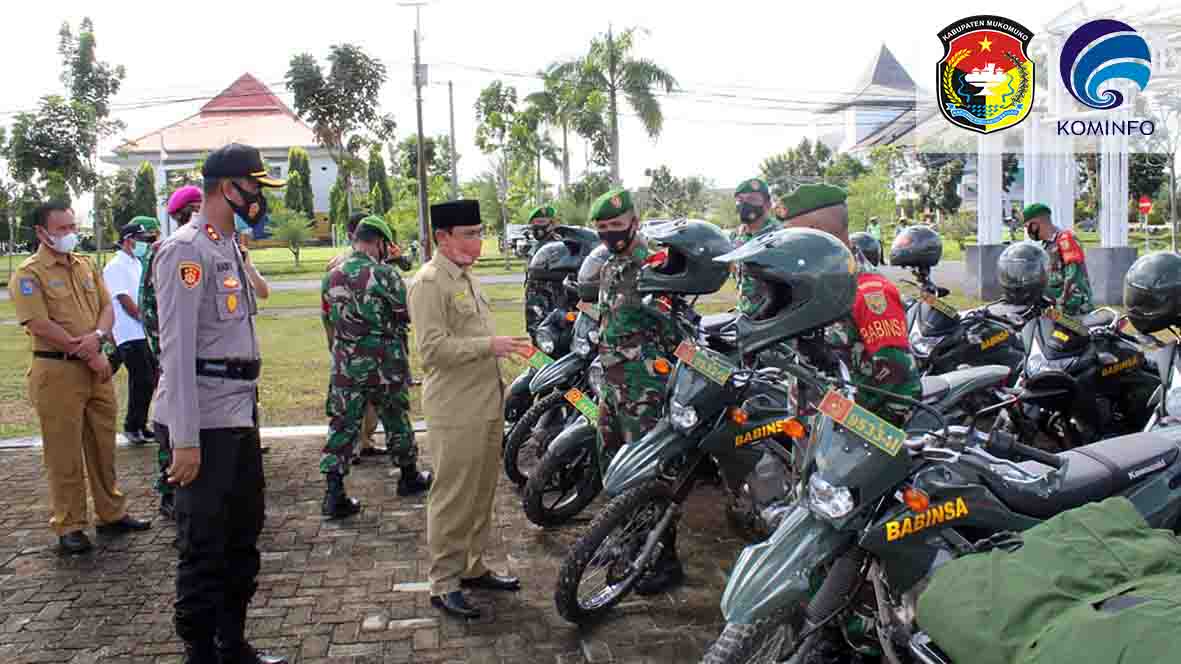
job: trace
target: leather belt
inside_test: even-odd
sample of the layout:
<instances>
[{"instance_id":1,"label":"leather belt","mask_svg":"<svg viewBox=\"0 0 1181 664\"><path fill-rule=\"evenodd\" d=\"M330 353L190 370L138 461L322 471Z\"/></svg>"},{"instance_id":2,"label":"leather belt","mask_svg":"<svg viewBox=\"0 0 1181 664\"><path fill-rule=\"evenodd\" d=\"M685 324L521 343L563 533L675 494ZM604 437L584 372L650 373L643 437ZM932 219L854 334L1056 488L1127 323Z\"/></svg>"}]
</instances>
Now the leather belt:
<instances>
[{"instance_id":1,"label":"leather belt","mask_svg":"<svg viewBox=\"0 0 1181 664\"><path fill-rule=\"evenodd\" d=\"M202 376L228 379L254 381L260 376L261 360L223 359L205 359L197 358L196 363L196 374Z\"/></svg>"},{"instance_id":2,"label":"leather belt","mask_svg":"<svg viewBox=\"0 0 1181 664\"><path fill-rule=\"evenodd\" d=\"M38 358L73 361L82 361L81 358L74 355L63 352L43 351L33 351L33 356Z\"/></svg>"}]
</instances>

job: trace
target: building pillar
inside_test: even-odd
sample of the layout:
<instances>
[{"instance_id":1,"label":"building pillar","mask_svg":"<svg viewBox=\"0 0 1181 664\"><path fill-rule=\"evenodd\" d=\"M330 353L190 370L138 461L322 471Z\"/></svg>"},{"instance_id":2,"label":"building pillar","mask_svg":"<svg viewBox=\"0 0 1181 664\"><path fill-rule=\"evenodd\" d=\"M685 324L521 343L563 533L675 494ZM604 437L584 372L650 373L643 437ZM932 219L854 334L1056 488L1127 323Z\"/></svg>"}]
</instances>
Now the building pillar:
<instances>
[{"instance_id":1,"label":"building pillar","mask_svg":"<svg viewBox=\"0 0 1181 664\"><path fill-rule=\"evenodd\" d=\"M1003 137L995 134L978 136L977 173L977 244L966 248L965 259L967 271L967 286L969 295L984 300L993 300L999 298L1000 290L996 275L997 259L1005 247L1002 243L1002 231L1003 213L1001 208L1003 188L1002 163Z\"/></svg>"}]
</instances>

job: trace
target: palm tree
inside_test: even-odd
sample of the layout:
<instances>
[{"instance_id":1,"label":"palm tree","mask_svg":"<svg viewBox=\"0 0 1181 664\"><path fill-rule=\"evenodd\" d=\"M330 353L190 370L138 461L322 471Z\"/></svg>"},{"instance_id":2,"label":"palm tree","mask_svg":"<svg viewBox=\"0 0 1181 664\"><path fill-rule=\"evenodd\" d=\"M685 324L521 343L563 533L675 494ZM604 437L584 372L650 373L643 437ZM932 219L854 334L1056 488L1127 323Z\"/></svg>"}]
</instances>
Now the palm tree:
<instances>
[{"instance_id":1,"label":"palm tree","mask_svg":"<svg viewBox=\"0 0 1181 664\"><path fill-rule=\"evenodd\" d=\"M521 156L528 155L530 161L535 160L535 184L536 204L540 205L543 199L541 169L541 163L544 159L556 168L563 165L557 153L557 147L541 127L544 117L541 111L536 107L531 107L516 114L511 130L510 150Z\"/></svg>"},{"instance_id":2,"label":"palm tree","mask_svg":"<svg viewBox=\"0 0 1181 664\"><path fill-rule=\"evenodd\" d=\"M631 56L636 28L630 28L617 35L609 28L605 35L593 39L588 53L584 57L552 67L551 72L564 80L576 81L581 89L604 92L607 97L611 152L611 177L614 184L620 184L619 95L625 96L651 138L658 138L664 123L660 104L656 96L659 90L669 94L677 88L677 82L670 73L650 60Z\"/></svg>"},{"instance_id":3,"label":"palm tree","mask_svg":"<svg viewBox=\"0 0 1181 664\"><path fill-rule=\"evenodd\" d=\"M559 73L560 63L554 63L538 74L544 81L544 90L528 95L525 100L529 109L538 115L545 124L560 131L562 138L561 156L562 192L569 188L570 182L569 136L571 130L589 139L596 131L601 131L603 124L603 112L602 93L598 93Z\"/></svg>"}]
</instances>

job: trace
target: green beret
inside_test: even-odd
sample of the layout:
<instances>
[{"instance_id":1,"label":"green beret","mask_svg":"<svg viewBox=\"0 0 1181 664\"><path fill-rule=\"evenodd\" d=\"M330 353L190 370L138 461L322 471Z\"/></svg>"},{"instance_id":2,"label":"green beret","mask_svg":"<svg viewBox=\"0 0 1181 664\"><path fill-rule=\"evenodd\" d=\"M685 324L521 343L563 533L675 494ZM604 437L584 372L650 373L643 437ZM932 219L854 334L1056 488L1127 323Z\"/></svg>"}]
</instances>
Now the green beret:
<instances>
[{"instance_id":1,"label":"green beret","mask_svg":"<svg viewBox=\"0 0 1181 664\"><path fill-rule=\"evenodd\" d=\"M760 193L770 197L769 189L765 181L759 178L752 178L744 181L739 184L735 191L735 195L747 193Z\"/></svg>"},{"instance_id":2,"label":"green beret","mask_svg":"<svg viewBox=\"0 0 1181 664\"><path fill-rule=\"evenodd\" d=\"M1032 203L1024 208L1022 218L1025 222L1037 217L1042 215L1051 216L1051 210L1047 205L1040 203Z\"/></svg>"},{"instance_id":3,"label":"green beret","mask_svg":"<svg viewBox=\"0 0 1181 664\"><path fill-rule=\"evenodd\" d=\"M615 188L603 194L591 205L590 216L591 221L600 221L614 218L634 210L631 194L624 188Z\"/></svg>"},{"instance_id":4,"label":"green beret","mask_svg":"<svg viewBox=\"0 0 1181 664\"><path fill-rule=\"evenodd\" d=\"M554 207L549 205L534 207L528 215L527 222L531 222L535 219L540 218L546 218L553 219L556 215L556 211Z\"/></svg>"},{"instance_id":5,"label":"green beret","mask_svg":"<svg viewBox=\"0 0 1181 664\"><path fill-rule=\"evenodd\" d=\"M847 192L839 187L827 184L806 184L798 187L790 195L783 199L782 204L787 210L787 220L816 210L837 205L846 204Z\"/></svg>"},{"instance_id":6,"label":"green beret","mask_svg":"<svg viewBox=\"0 0 1181 664\"><path fill-rule=\"evenodd\" d=\"M139 224L145 232L150 231L159 231L159 225L158 220L154 217L140 215L135 217L130 220L129 225Z\"/></svg>"},{"instance_id":7,"label":"green beret","mask_svg":"<svg viewBox=\"0 0 1181 664\"><path fill-rule=\"evenodd\" d=\"M387 223L381 217L375 216L367 216L358 223L358 229L365 227L369 227L379 232L390 242L394 242L393 234Z\"/></svg>"}]
</instances>

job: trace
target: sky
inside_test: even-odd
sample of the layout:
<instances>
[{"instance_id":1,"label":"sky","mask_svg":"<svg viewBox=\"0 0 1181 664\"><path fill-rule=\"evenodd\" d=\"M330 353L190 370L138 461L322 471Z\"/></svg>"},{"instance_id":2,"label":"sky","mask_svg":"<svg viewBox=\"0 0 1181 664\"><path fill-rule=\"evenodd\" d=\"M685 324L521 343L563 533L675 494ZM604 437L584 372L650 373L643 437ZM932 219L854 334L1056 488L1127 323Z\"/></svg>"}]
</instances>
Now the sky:
<instances>
[{"instance_id":1,"label":"sky","mask_svg":"<svg viewBox=\"0 0 1181 664\"><path fill-rule=\"evenodd\" d=\"M447 80L455 82L455 123L461 181L488 170L488 159L474 146L474 102L481 88L497 78L517 87L520 97L541 87L532 75L552 62L581 56L594 36L611 27L642 27L637 53L668 69L686 92L664 100L665 126L657 141L649 138L634 117L623 117L621 161L625 185L645 186L644 169L667 164L675 176L700 175L725 188L756 173L761 160L798 143L811 119L810 110L821 102L846 98L884 42L921 87L935 89L933 65L943 56L937 32L952 22L976 12L976 8L948 2L793 2L749 0L738 5L659 0L532 1L434 0L421 8L423 62L430 67L431 86L424 90L424 130L429 136L449 131ZM323 59L332 43L355 42L387 65L390 76L381 96L383 111L395 114L400 137L416 130L412 76L414 9L395 4L356 1L261 3L226 2L178 3L56 0L25 7L22 16L0 28L0 61L8 63L0 91L0 125L12 122L12 112L33 108L39 95L60 92L57 32L62 22L93 18L100 59L127 67L127 76L114 104L215 95L246 71L254 74L290 102L281 82L291 56L306 52ZM136 137L194 113L203 101L116 111L128 128L119 138ZM1037 34L1047 22L1076 3L997 0L987 11L1021 22ZM576 177L585 163L582 144L573 142L570 161ZM1155 7L1161 3L1127 2L1122 13ZM547 168L546 179L556 183L559 174ZM1098 13L1109 5L1092 3L1087 8Z\"/></svg>"}]
</instances>

